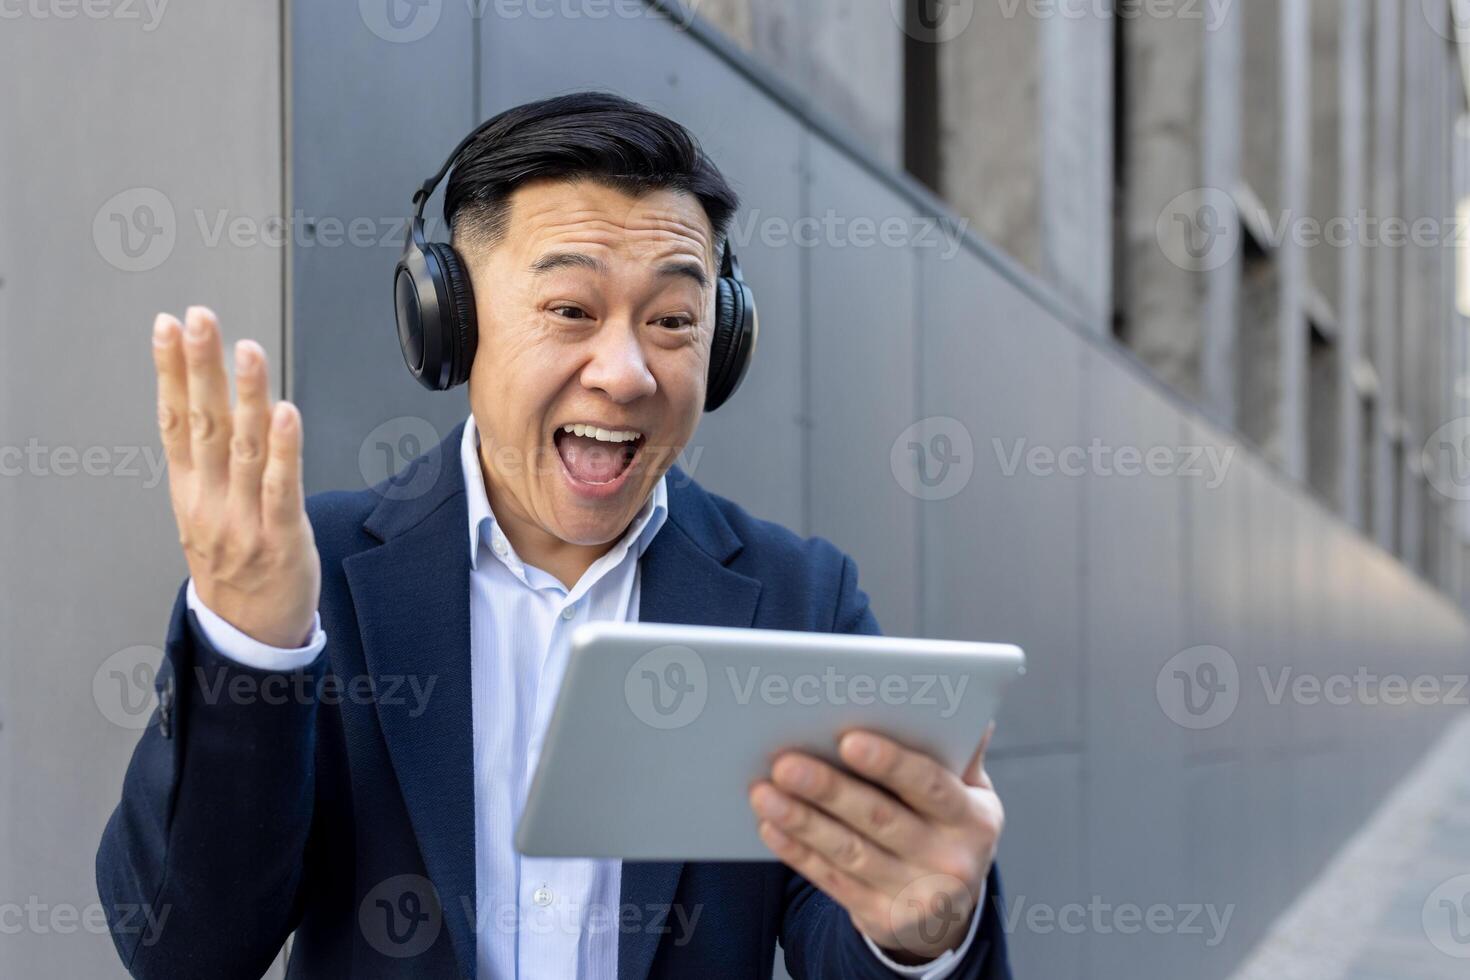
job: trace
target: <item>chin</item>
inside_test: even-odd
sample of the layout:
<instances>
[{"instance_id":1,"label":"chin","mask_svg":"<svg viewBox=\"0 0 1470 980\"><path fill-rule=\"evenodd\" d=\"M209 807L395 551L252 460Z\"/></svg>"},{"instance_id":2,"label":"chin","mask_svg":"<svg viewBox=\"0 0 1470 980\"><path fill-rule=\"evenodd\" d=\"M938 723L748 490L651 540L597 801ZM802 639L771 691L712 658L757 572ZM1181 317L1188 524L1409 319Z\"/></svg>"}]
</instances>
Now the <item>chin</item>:
<instances>
[{"instance_id":1,"label":"chin","mask_svg":"<svg viewBox=\"0 0 1470 980\"><path fill-rule=\"evenodd\" d=\"M620 512L614 513L610 508L599 514L586 514L574 515L567 519L559 519L555 527L549 528L561 541L580 546L597 546L611 544L617 540L626 529L632 518L631 513L625 519Z\"/></svg>"}]
</instances>

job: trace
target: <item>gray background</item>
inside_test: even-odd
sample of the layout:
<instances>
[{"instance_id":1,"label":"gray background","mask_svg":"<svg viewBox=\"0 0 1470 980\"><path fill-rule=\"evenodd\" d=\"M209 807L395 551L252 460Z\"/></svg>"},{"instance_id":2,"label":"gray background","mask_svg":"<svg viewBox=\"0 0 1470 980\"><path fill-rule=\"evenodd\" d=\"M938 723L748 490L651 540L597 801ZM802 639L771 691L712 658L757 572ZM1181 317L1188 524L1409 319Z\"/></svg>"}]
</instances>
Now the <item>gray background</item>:
<instances>
[{"instance_id":1,"label":"gray background","mask_svg":"<svg viewBox=\"0 0 1470 980\"><path fill-rule=\"evenodd\" d=\"M854 556L886 632L1018 641L1033 665L1001 715L990 767L1009 816L1002 848L1018 977L1223 977L1453 715L1454 708L1270 704L1256 671L1451 675L1465 672L1467 621L1449 601L1151 378L1059 297L973 236L958 247L772 244L758 234L738 247L762 311L760 355L737 399L702 424L686 457L696 479L760 515L830 539ZM155 31L115 20L18 19L0 31L0 78L30 97L8 100L6 131L46 135L44 140L0 140L0 221L15 232L0 238L0 446L157 447L147 333L154 311L210 302L231 336L260 338L306 416L309 490L361 486L381 475L383 442L402 456L466 414L464 393L429 396L401 368L388 287L411 191L475 121L521 101L590 86L621 92L688 124L743 195L746 212L788 224L805 215L918 219L946 213L930 194L857 148L818 110L717 38L654 18L472 17L464 4L445 2L422 38L392 41L370 31L356 4L172 8ZM0 834L0 903L85 907L95 901L91 858L137 732L93 680L120 650L157 643L182 572L164 488L140 478L29 473L0 479ZM1236 450L1221 487L1193 477L1006 473L1002 458L1018 440L1056 450L1097 439L1110 447L1205 446ZM1026 909L1090 902L1234 906L1226 939L1028 926ZM1155 685L1170 657L1204 643L1225 649L1239 667L1238 707L1221 725L1197 731L1175 724ZM116 193L157 187L176 209L176 242L156 269L126 273L94 220ZM106 935L47 927L0 935L0 975L120 976ZM934 416L934 432L969 436L971 477L947 500L920 500L913 470L891 465L891 449L909 425ZM299 211L291 246L211 244L198 225L222 210L251 219ZM330 219L368 221L370 242L330 245L321 236ZM59 65L84 66L74 87L37 84Z\"/></svg>"}]
</instances>

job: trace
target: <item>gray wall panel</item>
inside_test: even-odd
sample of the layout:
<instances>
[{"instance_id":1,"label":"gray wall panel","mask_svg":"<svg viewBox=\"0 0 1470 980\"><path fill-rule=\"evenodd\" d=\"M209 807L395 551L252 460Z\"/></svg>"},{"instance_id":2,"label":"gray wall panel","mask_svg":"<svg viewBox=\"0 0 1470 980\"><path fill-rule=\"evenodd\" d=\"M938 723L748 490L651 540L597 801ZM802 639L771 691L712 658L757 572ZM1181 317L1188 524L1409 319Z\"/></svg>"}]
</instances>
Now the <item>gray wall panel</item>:
<instances>
[{"instance_id":1,"label":"gray wall panel","mask_svg":"<svg viewBox=\"0 0 1470 980\"><path fill-rule=\"evenodd\" d=\"M1200 651L1198 660L1184 659L1185 678L1175 677L1168 682L1179 709L1190 713L1189 704L1201 709L1189 732L1187 754L1194 759L1217 757L1231 749L1243 682L1249 678L1249 662L1242 663L1249 645L1250 625L1260 614L1248 608L1251 557L1255 543L1250 536L1247 511L1250 479L1238 441L1197 420L1188 420L1181 440L1185 445L1199 447L1202 454L1217 461L1212 478L1191 481L1186 488L1187 532L1185 547L1186 628L1180 653L1208 646L1219 651ZM1203 688L1211 681L1227 686L1219 692L1218 708ZM1234 698L1234 709L1226 703Z\"/></svg>"},{"instance_id":2,"label":"gray wall panel","mask_svg":"<svg viewBox=\"0 0 1470 980\"><path fill-rule=\"evenodd\" d=\"M291 321L293 360L290 389L304 416L307 490L354 489L376 483L444 435L469 412L464 390L435 395L420 388L404 367L397 340L391 296L393 268L400 253L413 194L473 124L473 48L468 5L461 3L416 5L291 3L291 201L298 219L292 257ZM439 193L424 211L431 231L440 226ZM387 10L409 14L406 21L388 22Z\"/></svg>"},{"instance_id":3,"label":"gray wall panel","mask_svg":"<svg viewBox=\"0 0 1470 980\"><path fill-rule=\"evenodd\" d=\"M1254 939L1265 930L1277 910L1290 896L1286 888L1292 863L1292 769L1289 758L1292 724L1297 707L1289 693L1278 696L1280 680L1304 670L1295 657L1291 633L1291 603L1294 599L1293 534L1297 500L1280 488L1274 471L1255 457L1242 457L1248 479L1247 518L1251 545L1244 570L1248 637L1236 656L1242 673L1240 707L1230 721L1232 746L1247 767L1241 771L1249 782L1250 825L1255 836L1245 864L1249 871L1249 902L1238 909L1236 939L1242 931Z\"/></svg>"},{"instance_id":4,"label":"gray wall panel","mask_svg":"<svg viewBox=\"0 0 1470 980\"><path fill-rule=\"evenodd\" d=\"M1159 698L1158 675L1184 646L1183 523L1187 475L1178 472L1134 472L1125 458L1126 474L1114 466L1089 472L1084 481L1085 574L1084 773L1084 851L1087 891L1115 904L1130 903L1141 907L1188 902L1190 889L1180 871L1187 863L1184 835L1184 788L1177 779L1159 779L1159 772L1178 772L1193 733L1172 719ZM1083 432L1089 444L1095 439L1115 457L1121 451L1173 450L1179 445L1180 423L1157 394L1138 385L1109 360L1089 352L1086 358L1086 408ZM1185 972L1193 951L1181 937L1115 929L1090 933L1087 940L1088 977L1179 976Z\"/></svg>"},{"instance_id":5,"label":"gray wall panel","mask_svg":"<svg viewBox=\"0 0 1470 980\"><path fill-rule=\"evenodd\" d=\"M1298 557L1297 571L1299 590L1294 608L1301 643L1296 661L1302 670L1315 675L1328 671L1350 637L1337 605L1342 601L1341 591L1351 584L1338 554L1337 528L1317 508L1304 505L1300 507L1295 538ZM1326 748L1335 737L1333 714L1321 704L1299 704L1292 718L1290 742L1298 753Z\"/></svg>"},{"instance_id":6,"label":"gray wall panel","mask_svg":"<svg viewBox=\"0 0 1470 980\"><path fill-rule=\"evenodd\" d=\"M1078 910L1087 908L1091 893L1081 875L1084 808L1081 784L1082 761L1075 753L995 759L986 767L1006 805L1007 824L998 859L1003 877L1004 902L1001 910L1010 946L1013 973L1017 977L1066 978L1086 976L1087 929L1076 929Z\"/></svg>"},{"instance_id":7,"label":"gray wall panel","mask_svg":"<svg viewBox=\"0 0 1470 980\"><path fill-rule=\"evenodd\" d=\"M1241 455L1237 462L1244 478L1248 543L1244 563L1239 570L1244 603L1239 621L1244 630L1239 649L1232 650L1241 671L1240 706L1232 720L1232 747L1245 751L1280 752L1288 743L1292 705L1290 698L1275 699L1269 683L1279 682L1283 668L1294 673L1300 669L1293 661L1283 628L1287 614L1283 602L1290 586L1285 567L1290 545L1283 536L1289 532L1289 500L1280 495L1268 466L1258 457Z\"/></svg>"},{"instance_id":8,"label":"gray wall panel","mask_svg":"<svg viewBox=\"0 0 1470 980\"><path fill-rule=\"evenodd\" d=\"M1087 443L1080 428L1083 344L968 251L947 259L939 250L925 250L922 259L922 376L918 417L935 419L923 439L932 457L942 435L974 460L967 478L964 459L936 490L954 494L920 503L924 534L923 622L926 634L1018 642L1028 650L1028 674L1003 707L996 736L999 747L1075 744L1081 733L1081 532L1083 480L1059 472L1054 454Z\"/></svg>"},{"instance_id":9,"label":"gray wall panel","mask_svg":"<svg viewBox=\"0 0 1470 980\"><path fill-rule=\"evenodd\" d=\"M1182 773L1189 804L1186 847L1191 858L1189 902L1214 911L1221 922L1228 911L1231 918L1218 943L1209 946L1210 931L1190 937L1194 950L1194 965L1187 975L1202 980L1228 976L1232 967L1261 935L1279 909L1269 897L1274 887L1272 880L1284 872L1268 859L1273 838L1284 830L1271 816L1274 798L1290 798L1290 769L1285 758L1256 754L1234 759L1191 766Z\"/></svg>"},{"instance_id":10,"label":"gray wall panel","mask_svg":"<svg viewBox=\"0 0 1470 980\"><path fill-rule=\"evenodd\" d=\"M1337 790L1328 760L1333 758L1332 714L1320 705L1299 705L1293 714L1290 749L1296 791L1291 813L1293 849L1290 859L1295 881L1307 881L1318 872L1331 852L1330 829L1322 826L1321 804L1333 799ZM1333 567L1335 527L1318 508L1302 505L1297 525L1296 544L1299 553L1298 580L1301 587L1294 610L1299 615L1299 660L1303 669L1319 675L1330 661L1331 649L1346 637L1332 613L1341 574Z\"/></svg>"},{"instance_id":11,"label":"gray wall panel","mask_svg":"<svg viewBox=\"0 0 1470 980\"><path fill-rule=\"evenodd\" d=\"M850 551L858 562L876 613L888 633L912 633L918 629L918 521L921 502L909 492L912 487L894 474L890 452L898 436L915 422L915 320L916 258L912 250L881 245L857 246L841 231L808 256L812 361L808 379L811 414L808 465L812 530ZM912 206L873 184L865 174L822 141L813 140L810 150L811 183L809 209L814 216L833 213L849 222L912 217Z\"/></svg>"},{"instance_id":12,"label":"gray wall panel","mask_svg":"<svg viewBox=\"0 0 1470 980\"><path fill-rule=\"evenodd\" d=\"M0 160L0 365L0 624L0 968L3 977L124 977L109 935L97 930L93 856L107 818L116 803L128 759L152 708L152 684L174 595L185 574L163 473L149 335L155 313L206 303L219 315L227 343L252 336L279 370L284 252L261 235L283 213L279 7L208 3L171 5L10 6L0 25L0 86L7 92Z\"/></svg>"}]
</instances>

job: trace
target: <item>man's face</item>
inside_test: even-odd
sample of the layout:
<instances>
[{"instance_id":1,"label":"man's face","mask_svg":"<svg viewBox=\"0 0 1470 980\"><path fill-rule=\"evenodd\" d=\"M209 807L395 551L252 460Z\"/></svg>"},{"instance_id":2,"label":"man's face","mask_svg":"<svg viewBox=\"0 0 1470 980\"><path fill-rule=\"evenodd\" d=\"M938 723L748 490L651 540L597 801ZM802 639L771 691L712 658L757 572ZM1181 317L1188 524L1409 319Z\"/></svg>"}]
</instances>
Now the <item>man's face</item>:
<instances>
[{"instance_id":1,"label":"man's face","mask_svg":"<svg viewBox=\"0 0 1470 980\"><path fill-rule=\"evenodd\" d=\"M697 197L666 189L634 196L590 182L554 180L524 184L512 194L506 234L496 246L464 257L471 271L479 328L478 346L468 385L496 516L578 545L599 545L617 539L697 427L704 400L714 309L713 231Z\"/></svg>"}]
</instances>

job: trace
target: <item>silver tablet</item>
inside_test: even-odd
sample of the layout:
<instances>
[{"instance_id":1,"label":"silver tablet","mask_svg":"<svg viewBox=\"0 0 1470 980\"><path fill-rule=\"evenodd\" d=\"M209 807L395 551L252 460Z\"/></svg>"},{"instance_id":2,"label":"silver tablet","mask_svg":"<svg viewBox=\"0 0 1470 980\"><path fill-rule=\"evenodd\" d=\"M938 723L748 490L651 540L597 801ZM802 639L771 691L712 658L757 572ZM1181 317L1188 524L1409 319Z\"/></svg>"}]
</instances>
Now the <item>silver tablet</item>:
<instances>
[{"instance_id":1,"label":"silver tablet","mask_svg":"<svg viewBox=\"0 0 1470 980\"><path fill-rule=\"evenodd\" d=\"M768 775L773 758L785 748L799 748L835 762L839 734L854 728L867 728L929 753L957 773L969 762L1006 686L1024 671L1024 653L1014 645L890 637L641 623L588 623L573 632L570 657L515 839L517 850L528 856L620 858L630 860L774 860L756 833L757 821L747 802L750 784Z\"/></svg>"}]
</instances>

